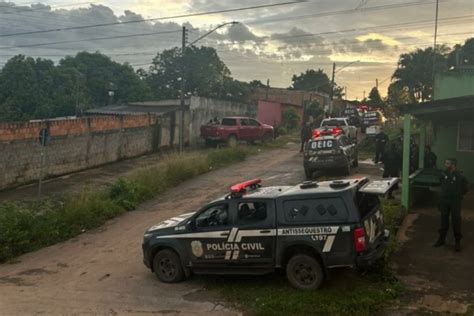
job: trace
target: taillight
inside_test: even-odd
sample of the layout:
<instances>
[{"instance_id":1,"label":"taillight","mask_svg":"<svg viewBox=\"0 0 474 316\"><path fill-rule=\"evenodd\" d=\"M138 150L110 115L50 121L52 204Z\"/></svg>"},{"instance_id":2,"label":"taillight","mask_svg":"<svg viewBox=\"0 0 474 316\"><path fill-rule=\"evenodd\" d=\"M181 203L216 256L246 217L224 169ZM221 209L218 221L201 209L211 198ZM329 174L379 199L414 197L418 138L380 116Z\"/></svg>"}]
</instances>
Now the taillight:
<instances>
[{"instance_id":1,"label":"taillight","mask_svg":"<svg viewBox=\"0 0 474 316\"><path fill-rule=\"evenodd\" d=\"M358 253L362 252L366 250L366 244L365 229L363 228L356 228L354 231L354 243L356 252Z\"/></svg>"}]
</instances>

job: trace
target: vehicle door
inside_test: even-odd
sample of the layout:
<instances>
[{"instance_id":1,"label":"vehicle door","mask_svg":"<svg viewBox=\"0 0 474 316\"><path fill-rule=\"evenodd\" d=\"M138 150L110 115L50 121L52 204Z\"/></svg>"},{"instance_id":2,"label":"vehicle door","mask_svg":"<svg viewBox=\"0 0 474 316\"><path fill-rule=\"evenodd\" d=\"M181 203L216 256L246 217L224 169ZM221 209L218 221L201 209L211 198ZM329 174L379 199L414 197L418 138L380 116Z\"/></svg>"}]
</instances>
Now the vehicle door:
<instances>
[{"instance_id":1,"label":"vehicle door","mask_svg":"<svg viewBox=\"0 0 474 316\"><path fill-rule=\"evenodd\" d=\"M253 119L249 119L249 124L252 128L252 140L259 140L263 137L263 133L264 131L261 125L257 120Z\"/></svg>"},{"instance_id":2,"label":"vehicle door","mask_svg":"<svg viewBox=\"0 0 474 316\"><path fill-rule=\"evenodd\" d=\"M227 241L233 224L228 202L220 202L207 207L198 212L191 221L190 225L193 232L189 234L190 238L187 240L190 253L190 257L194 267L206 267L225 264L230 258L232 247Z\"/></svg>"},{"instance_id":3,"label":"vehicle door","mask_svg":"<svg viewBox=\"0 0 474 316\"><path fill-rule=\"evenodd\" d=\"M236 212L235 225L230 234L229 240L235 243L235 249L232 255L232 259L237 260L239 265L273 265L276 239L275 220L275 204L271 201L256 199L241 199L235 201Z\"/></svg>"},{"instance_id":4,"label":"vehicle door","mask_svg":"<svg viewBox=\"0 0 474 316\"><path fill-rule=\"evenodd\" d=\"M249 119L245 118L241 118L243 119L240 119L240 129L239 133L240 135L240 140L247 141L251 141L252 139L252 135L253 127L251 126L250 125Z\"/></svg>"}]
</instances>

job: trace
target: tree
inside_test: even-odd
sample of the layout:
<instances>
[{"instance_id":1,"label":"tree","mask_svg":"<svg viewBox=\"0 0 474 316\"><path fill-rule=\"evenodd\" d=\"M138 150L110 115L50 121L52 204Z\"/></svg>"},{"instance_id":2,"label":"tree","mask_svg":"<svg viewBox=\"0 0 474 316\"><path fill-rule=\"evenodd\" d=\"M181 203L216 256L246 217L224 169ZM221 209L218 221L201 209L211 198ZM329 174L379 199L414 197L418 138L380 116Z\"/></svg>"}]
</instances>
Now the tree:
<instances>
[{"instance_id":1,"label":"tree","mask_svg":"<svg viewBox=\"0 0 474 316\"><path fill-rule=\"evenodd\" d=\"M225 86L229 84L229 80L232 80L230 71L224 63L220 59L215 49L208 47L200 47L192 46L186 48L184 61L181 56L181 50L177 47L158 53L154 59L148 75L147 80L153 92L154 97L158 99L178 98L180 94L181 78L181 67L184 66L185 76L185 93L208 97L219 97L226 96Z\"/></svg>"},{"instance_id":2,"label":"tree","mask_svg":"<svg viewBox=\"0 0 474 316\"><path fill-rule=\"evenodd\" d=\"M392 79L400 90L407 89L410 99L423 102L432 98L433 82L433 49L432 47L424 49L418 49L412 52L400 55L397 68L392 76ZM440 72L446 70L446 61L447 49L444 45L437 48L436 55L436 67L435 72Z\"/></svg>"},{"instance_id":3,"label":"tree","mask_svg":"<svg viewBox=\"0 0 474 316\"><path fill-rule=\"evenodd\" d=\"M467 39L463 45L457 44L454 46L452 52L449 53L448 58L448 67L455 67L461 65L467 65L474 66L474 38L469 38L471 39Z\"/></svg>"},{"instance_id":4,"label":"tree","mask_svg":"<svg viewBox=\"0 0 474 316\"><path fill-rule=\"evenodd\" d=\"M366 102L369 106L374 107L378 107L384 109L384 103L377 88L375 87L373 87L370 92L368 98L368 99Z\"/></svg>"},{"instance_id":5,"label":"tree","mask_svg":"<svg viewBox=\"0 0 474 316\"><path fill-rule=\"evenodd\" d=\"M86 89L85 93L91 105L102 106L109 104L109 90L114 90L114 103L125 103L131 101L143 101L150 97L150 91L145 81L140 79L131 66L124 64L120 64L111 60L109 57L98 52L95 53L81 52L74 57L68 56L60 61L59 66L60 69L74 69L80 72L85 80L86 84Z\"/></svg>"},{"instance_id":6,"label":"tree","mask_svg":"<svg viewBox=\"0 0 474 316\"><path fill-rule=\"evenodd\" d=\"M296 90L313 91L317 91L329 94L331 94L332 85L328 75L324 73L322 69L319 69L316 71L312 69L308 69L305 73L300 73L300 75L293 75L292 80L292 86L288 89ZM334 87L334 96L340 97L342 94L343 88L338 86L335 83Z\"/></svg>"},{"instance_id":7,"label":"tree","mask_svg":"<svg viewBox=\"0 0 474 316\"><path fill-rule=\"evenodd\" d=\"M75 80L76 72L69 70L60 70L55 67L52 61L39 58L35 59L19 55L10 59L3 68L0 74L0 120L5 121L17 121L35 119L40 119L57 116L73 115L75 110Z\"/></svg>"},{"instance_id":8,"label":"tree","mask_svg":"<svg viewBox=\"0 0 474 316\"><path fill-rule=\"evenodd\" d=\"M290 107L282 113L282 124L289 130L295 129L297 128L300 121L300 118L297 112L294 107Z\"/></svg>"},{"instance_id":9,"label":"tree","mask_svg":"<svg viewBox=\"0 0 474 316\"><path fill-rule=\"evenodd\" d=\"M322 119L324 115L324 111L319 102L315 101L313 101L306 106L305 111L305 115L304 119L305 123L311 116L313 118L314 122L318 122Z\"/></svg>"}]
</instances>

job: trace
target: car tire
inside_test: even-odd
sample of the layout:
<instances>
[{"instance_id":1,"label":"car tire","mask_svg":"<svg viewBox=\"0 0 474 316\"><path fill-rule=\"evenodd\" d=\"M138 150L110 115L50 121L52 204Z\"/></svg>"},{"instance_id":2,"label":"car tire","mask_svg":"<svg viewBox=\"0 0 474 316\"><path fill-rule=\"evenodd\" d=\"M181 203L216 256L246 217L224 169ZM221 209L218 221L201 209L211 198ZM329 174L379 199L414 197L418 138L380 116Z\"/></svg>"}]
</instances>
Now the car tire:
<instances>
[{"instance_id":1,"label":"car tire","mask_svg":"<svg viewBox=\"0 0 474 316\"><path fill-rule=\"evenodd\" d=\"M153 262L153 267L155 274L159 280L165 283L176 283L184 280L185 276L185 272L182 266L179 256L173 251L169 249L165 249L158 252L155 256Z\"/></svg>"},{"instance_id":2,"label":"car tire","mask_svg":"<svg viewBox=\"0 0 474 316\"><path fill-rule=\"evenodd\" d=\"M232 148L235 148L236 147L238 143L237 138L235 135L230 135L227 141L228 146Z\"/></svg>"},{"instance_id":3,"label":"car tire","mask_svg":"<svg viewBox=\"0 0 474 316\"><path fill-rule=\"evenodd\" d=\"M318 260L314 257L306 254L295 254L289 261L286 267L286 272L287 278L290 284L294 287L298 289L309 290L316 289L320 287L324 280L324 274L321 265Z\"/></svg>"}]
</instances>

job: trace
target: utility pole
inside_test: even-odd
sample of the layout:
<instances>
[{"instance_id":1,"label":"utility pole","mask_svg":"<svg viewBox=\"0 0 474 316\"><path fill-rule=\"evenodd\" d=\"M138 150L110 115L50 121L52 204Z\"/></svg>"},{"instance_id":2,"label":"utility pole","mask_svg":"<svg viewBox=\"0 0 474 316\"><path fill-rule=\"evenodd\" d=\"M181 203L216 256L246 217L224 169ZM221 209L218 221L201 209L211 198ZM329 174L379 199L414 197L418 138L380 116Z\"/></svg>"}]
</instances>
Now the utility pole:
<instances>
[{"instance_id":1,"label":"utility pole","mask_svg":"<svg viewBox=\"0 0 474 316\"><path fill-rule=\"evenodd\" d=\"M365 93L366 93L364 89L363 94L363 100L365 100Z\"/></svg>"},{"instance_id":2,"label":"utility pole","mask_svg":"<svg viewBox=\"0 0 474 316\"><path fill-rule=\"evenodd\" d=\"M433 100L434 92L434 81L435 77L436 61L436 54L437 36L438 20L439 4L439 0L436 0L435 19L434 39L433 54L433 58L432 77L432 94L431 96Z\"/></svg>"},{"instance_id":3,"label":"utility pole","mask_svg":"<svg viewBox=\"0 0 474 316\"><path fill-rule=\"evenodd\" d=\"M335 77L336 64L337 63L333 62L332 76L331 83L330 97L329 112L330 113L332 112L333 102L334 89Z\"/></svg>"},{"instance_id":4,"label":"utility pole","mask_svg":"<svg viewBox=\"0 0 474 316\"><path fill-rule=\"evenodd\" d=\"M378 84L379 86L378 78L376 78L376 88L378 91Z\"/></svg>"},{"instance_id":5,"label":"utility pole","mask_svg":"<svg viewBox=\"0 0 474 316\"><path fill-rule=\"evenodd\" d=\"M187 31L185 25L182 28L182 38L181 61L181 79L180 102L180 110L179 143L179 153L182 154L184 147L184 127L185 105L185 64L184 66L185 61L185 57L186 39Z\"/></svg>"},{"instance_id":6,"label":"utility pole","mask_svg":"<svg viewBox=\"0 0 474 316\"><path fill-rule=\"evenodd\" d=\"M346 87L345 85L344 90L345 99L348 100L347 89L347 85Z\"/></svg>"},{"instance_id":7,"label":"utility pole","mask_svg":"<svg viewBox=\"0 0 474 316\"><path fill-rule=\"evenodd\" d=\"M270 80L268 77L267 81L266 92L266 96L265 100L268 100L269 91L270 87Z\"/></svg>"}]
</instances>

